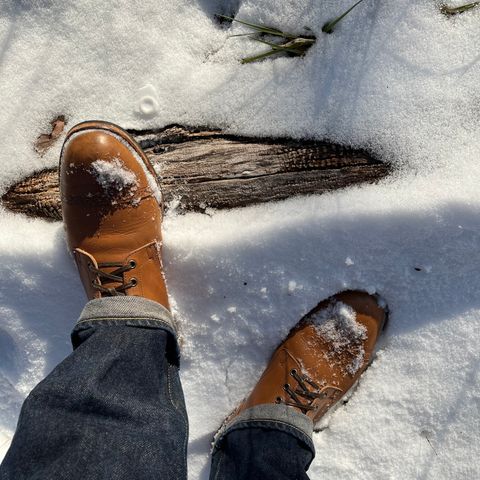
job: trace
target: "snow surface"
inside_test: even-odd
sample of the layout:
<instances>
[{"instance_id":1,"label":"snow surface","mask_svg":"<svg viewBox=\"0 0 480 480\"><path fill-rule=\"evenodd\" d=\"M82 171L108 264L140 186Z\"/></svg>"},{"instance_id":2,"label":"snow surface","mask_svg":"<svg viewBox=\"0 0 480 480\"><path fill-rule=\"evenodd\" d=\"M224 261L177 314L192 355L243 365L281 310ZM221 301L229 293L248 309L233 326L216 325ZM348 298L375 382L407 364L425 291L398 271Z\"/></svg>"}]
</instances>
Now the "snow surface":
<instances>
[{"instance_id":1,"label":"snow surface","mask_svg":"<svg viewBox=\"0 0 480 480\"><path fill-rule=\"evenodd\" d=\"M69 125L91 118L107 119L126 127L145 128L175 123L218 126L232 133L321 138L366 148L393 164L397 173L378 184L237 210L179 216L170 210L164 225L165 268L170 293L181 327L183 360L181 373L190 419L189 478L208 479L210 441L222 420L254 385L272 351L298 319L321 300L341 289L356 288L379 292L389 304L391 315L383 347L347 404L333 412L326 429L314 436L318 456L310 468L310 478L373 479L479 479L480 388L478 347L480 339L480 188L480 55L478 51L480 8L452 18L439 14L437 1L365 1L344 19L332 35L321 34L321 25L351 5L351 0L229 1L241 18L299 32L308 25L319 38L305 58L283 58L242 66L238 60L263 48L243 37L229 38L228 34L245 32L239 24L225 30L212 21L212 14L223 9L221 0L117 1L112 8L108 2L44 0L0 0L0 127L2 134L0 190L35 170L57 164L61 141L42 158L34 153L32 145L57 114L66 113ZM30 389L70 352L69 332L86 299L72 261L67 254L61 225L0 211L0 449L6 452L22 401Z\"/></svg>"}]
</instances>

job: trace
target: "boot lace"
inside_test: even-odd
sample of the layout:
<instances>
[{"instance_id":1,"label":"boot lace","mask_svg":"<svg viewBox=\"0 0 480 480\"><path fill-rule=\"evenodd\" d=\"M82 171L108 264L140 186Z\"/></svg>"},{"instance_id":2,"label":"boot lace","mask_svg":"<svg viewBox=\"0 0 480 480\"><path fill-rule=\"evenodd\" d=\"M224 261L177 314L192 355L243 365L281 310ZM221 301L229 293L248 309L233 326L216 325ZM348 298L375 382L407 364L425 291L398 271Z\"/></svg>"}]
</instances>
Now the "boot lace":
<instances>
[{"instance_id":1,"label":"boot lace","mask_svg":"<svg viewBox=\"0 0 480 480\"><path fill-rule=\"evenodd\" d=\"M126 295L125 291L130 288L136 286L138 282L136 278L131 278L129 282L125 283L123 275L124 272L134 269L137 263L133 260L129 260L126 264L115 262L109 262L99 263L97 268L90 262L88 265L89 270L98 277L99 281L105 283L118 283L121 285L108 287L92 279L92 286L107 296L122 296ZM115 270L108 272L102 269L113 269Z\"/></svg>"},{"instance_id":2,"label":"boot lace","mask_svg":"<svg viewBox=\"0 0 480 480\"><path fill-rule=\"evenodd\" d=\"M297 382L298 385L294 390L289 383L286 383L283 388L291 400L285 400L281 397L277 397L276 403L282 403L286 405L298 408L305 414L309 411L314 410L318 408L312 404L317 399L332 400L337 392L341 392L341 389L330 385L328 385L321 387L310 379L307 375L300 375L296 369L292 369L290 372L290 376Z\"/></svg>"}]
</instances>

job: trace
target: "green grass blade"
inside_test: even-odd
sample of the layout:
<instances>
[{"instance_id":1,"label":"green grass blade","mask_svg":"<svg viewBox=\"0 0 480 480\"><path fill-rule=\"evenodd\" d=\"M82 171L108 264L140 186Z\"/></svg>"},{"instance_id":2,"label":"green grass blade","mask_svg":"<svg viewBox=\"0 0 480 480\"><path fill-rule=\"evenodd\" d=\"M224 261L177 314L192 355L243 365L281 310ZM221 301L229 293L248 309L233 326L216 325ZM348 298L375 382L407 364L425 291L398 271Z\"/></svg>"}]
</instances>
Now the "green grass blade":
<instances>
[{"instance_id":1,"label":"green grass blade","mask_svg":"<svg viewBox=\"0 0 480 480\"><path fill-rule=\"evenodd\" d=\"M251 33L238 34L228 35L228 38L237 37L242 37L256 35L259 33L255 32L249 32Z\"/></svg>"},{"instance_id":2,"label":"green grass blade","mask_svg":"<svg viewBox=\"0 0 480 480\"><path fill-rule=\"evenodd\" d=\"M283 44L278 44L260 39L255 38L252 40L254 40L272 47L272 49L277 51L280 52L289 52L298 55L302 55L304 52L302 48L293 47Z\"/></svg>"},{"instance_id":3,"label":"green grass blade","mask_svg":"<svg viewBox=\"0 0 480 480\"><path fill-rule=\"evenodd\" d=\"M440 8L441 13L448 15L454 15L462 13L467 11L480 5L480 1L476 1L476 2L469 3L461 6L455 7L450 7L447 5L442 5Z\"/></svg>"},{"instance_id":4,"label":"green grass blade","mask_svg":"<svg viewBox=\"0 0 480 480\"><path fill-rule=\"evenodd\" d=\"M242 24L251 28L261 33L286 38L294 38L296 36L265 25L256 24L242 20L227 16L218 14L217 16L226 19Z\"/></svg>"},{"instance_id":5,"label":"green grass blade","mask_svg":"<svg viewBox=\"0 0 480 480\"><path fill-rule=\"evenodd\" d=\"M277 44L273 42L270 42L262 39L256 38L251 39L253 40L263 44L270 46L273 48L277 48L281 46L281 44Z\"/></svg>"},{"instance_id":6,"label":"green grass blade","mask_svg":"<svg viewBox=\"0 0 480 480\"><path fill-rule=\"evenodd\" d=\"M258 42L269 46L271 50L250 57L246 57L241 60L241 64L251 63L268 57L278 53L288 53L297 56L303 56L309 47L315 43L316 39L314 36L309 36L303 37L290 34L268 26L256 24L220 14L216 14L217 17L240 23L252 29L252 32L239 34L229 35L229 37L248 37ZM266 40L269 36L281 37L283 40L277 42Z\"/></svg>"},{"instance_id":7,"label":"green grass blade","mask_svg":"<svg viewBox=\"0 0 480 480\"><path fill-rule=\"evenodd\" d=\"M333 30L338 23L346 16L357 6L365 0L359 0L351 7L341 15L333 20L329 22L328 22L322 27L322 31L325 33L332 33Z\"/></svg>"},{"instance_id":8,"label":"green grass blade","mask_svg":"<svg viewBox=\"0 0 480 480\"><path fill-rule=\"evenodd\" d=\"M251 63L262 59L275 54L278 53L276 50L271 50L263 53L255 56L243 58L240 63L244 64Z\"/></svg>"}]
</instances>

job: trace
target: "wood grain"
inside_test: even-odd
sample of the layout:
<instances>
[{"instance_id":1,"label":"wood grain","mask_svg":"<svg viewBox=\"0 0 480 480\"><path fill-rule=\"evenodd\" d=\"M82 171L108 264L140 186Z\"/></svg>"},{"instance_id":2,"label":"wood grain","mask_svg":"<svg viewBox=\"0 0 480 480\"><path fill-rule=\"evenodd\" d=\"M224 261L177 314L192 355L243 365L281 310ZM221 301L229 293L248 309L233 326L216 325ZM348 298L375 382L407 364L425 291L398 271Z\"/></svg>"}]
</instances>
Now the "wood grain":
<instances>
[{"instance_id":1,"label":"wood grain","mask_svg":"<svg viewBox=\"0 0 480 480\"><path fill-rule=\"evenodd\" d=\"M373 183L387 176L390 170L390 166L375 159L366 152L347 148L329 143L283 139L238 137L225 134L216 129L194 128L173 125L156 131L128 131L142 147L157 172L167 208L174 202L179 211L204 211L208 208L234 208L259 203L279 200L298 195L317 194L361 183ZM39 171L12 186L2 197L3 204L11 210L32 216L60 220L61 214L57 169Z\"/></svg>"}]
</instances>

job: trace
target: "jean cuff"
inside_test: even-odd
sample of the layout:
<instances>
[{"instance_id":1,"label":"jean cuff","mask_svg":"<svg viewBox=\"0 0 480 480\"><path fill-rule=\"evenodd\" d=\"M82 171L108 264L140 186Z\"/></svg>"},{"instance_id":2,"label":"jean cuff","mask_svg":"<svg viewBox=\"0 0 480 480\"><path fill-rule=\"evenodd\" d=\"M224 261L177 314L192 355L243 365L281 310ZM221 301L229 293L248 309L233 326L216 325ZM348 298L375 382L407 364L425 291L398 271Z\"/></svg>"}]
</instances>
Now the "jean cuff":
<instances>
[{"instance_id":1,"label":"jean cuff","mask_svg":"<svg viewBox=\"0 0 480 480\"><path fill-rule=\"evenodd\" d=\"M234 430L248 428L261 428L275 430L279 430L288 433L302 441L307 445L314 455L314 447L312 439L313 429L313 423L310 418L288 406L280 404L262 404L247 409L243 411L221 427L215 437L213 447L213 453L219 447L222 440L228 433Z\"/></svg>"},{"instance_id":2,"label":"jean cuff","mask_svg":"<svg viewBox=\"0 0 480 480\"><path fill-rule=\"evenodd\" d=\"M173 317L169 310L157 302L142 297L134 296L117 296L90 300L85 306L73 330L72 337L73 344L79 343L74 340L78 336L80 332L97 327L122 326L132 327L155 328L164 330L171 334L174 340L175 346L177 343L177 331ZM178 350L178 346L174 349Z\"/></svg>"},{"instance_id":3,"label":"jean cuff","mask_svg":"<svg viewBox=\"0 0 480 480\"><path fill-rule=\"evenodd\" d=\"M90 322L114 322L118 321L131 322L134 324L140 324L148 326L155 326L156 323L160 323L166 328L171 330L175 333L176 331L172 315L165 307L154 301L142 297L134 296L118 296L90 300L84 308L76 324L78 326Z\"/></svg>"}]
</instances>

